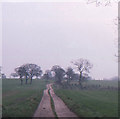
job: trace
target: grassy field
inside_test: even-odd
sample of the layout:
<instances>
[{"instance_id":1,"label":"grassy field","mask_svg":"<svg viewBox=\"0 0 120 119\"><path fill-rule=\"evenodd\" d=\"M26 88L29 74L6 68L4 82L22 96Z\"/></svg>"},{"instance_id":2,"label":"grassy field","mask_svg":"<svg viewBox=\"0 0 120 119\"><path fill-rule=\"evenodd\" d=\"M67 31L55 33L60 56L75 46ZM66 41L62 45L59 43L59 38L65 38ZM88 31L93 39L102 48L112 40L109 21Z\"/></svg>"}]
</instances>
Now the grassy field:
<instances>
[{"instance_id":1,"label":"grassy field","mask_svg":"<svg viewBox=\"0 0 120 119\"><path fill-rule=\"evenodd\" d=\"M33 116L34 113L42 97L43 93L43 91L46 87L46 82L41 80L33 80L33 81L32 85L28 84L29 85L20 85L20 81L18 80L13 79L9 79L7 80L3 80L2 91L3 91L2 93L3 97L2 98L3 100L2 105L3 103L2 113L3 117L29 117Z\"/></svg>"},{"instance_id":2,"label":"grassy field","mask_svg":"<svg viewBox=\"0 0 120 119\"><path fill-rule=\"evenodd\" d=\"M112 90L104 89L106 90L96 89L82 89L84 90L74 88L74 87L70 89L66 89L55 87L54 86L55 92L66 104L69 108L79 116L86 117L117 117L118 115L118 90L116 90L116 88ZM104 87L104 88L109 86L112 87L117 87L117 82L113 81L114 83L107 81L90 81L85 83L87 84L85 85L89 85L89 86L94 84L95 85L100 85Z\"/></svg>"}]
</instances>

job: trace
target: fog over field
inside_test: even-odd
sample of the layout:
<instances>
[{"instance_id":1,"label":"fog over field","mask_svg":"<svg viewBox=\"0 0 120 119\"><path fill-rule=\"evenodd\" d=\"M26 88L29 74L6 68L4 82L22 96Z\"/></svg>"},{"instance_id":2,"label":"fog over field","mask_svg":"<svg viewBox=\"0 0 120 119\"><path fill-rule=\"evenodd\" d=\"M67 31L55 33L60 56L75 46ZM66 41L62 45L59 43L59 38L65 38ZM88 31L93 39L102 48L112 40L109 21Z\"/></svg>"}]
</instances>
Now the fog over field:
<instances>
[{"instance_id":1,"label":"fog over field","mask_svg":"<svg viewBox=\"0 0 120 119\"><path fill-rule=\"evenodd\" d=\"M97 7L92 4L89 5L81 2L77 3L70 2L68 3L38 3L31 2L27 3L2 3L2 43L3 41L2 48L2 60L3 72L8 76L13 72L16 67L21 65L25 63L33 63L37 64L41 66L42 70L50 69L53 65L57 64L65 68L69 66L75 67L69 62L76 60L80 58L84 58L89 60L93 64L93 68L91 71L90 76L96 79L109 78L113 77L118 75L118 66L117 59L115 55L117 51L116 41L117 35L117 28L114 24L114 20L117 16L118 11L117 4L113 4L112 6L108 6L104 7L104 6Z\"/></svg>"}]
</instances>

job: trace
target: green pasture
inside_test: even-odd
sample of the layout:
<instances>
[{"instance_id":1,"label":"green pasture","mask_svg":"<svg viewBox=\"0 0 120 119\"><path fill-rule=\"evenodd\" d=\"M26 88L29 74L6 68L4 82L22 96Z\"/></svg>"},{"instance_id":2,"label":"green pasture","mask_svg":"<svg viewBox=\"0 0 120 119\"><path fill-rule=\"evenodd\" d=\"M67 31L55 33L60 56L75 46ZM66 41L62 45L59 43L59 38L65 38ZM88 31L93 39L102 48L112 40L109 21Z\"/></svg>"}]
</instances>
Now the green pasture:
<instances>
[{"instance_id":1,"label":"green pasture","mask_svg":"<svg viewBox=\"0 0 120 119\"><path fill-rule=\"evenodd\" d=\"M42 80L33 80L33 82L30 86L30 84L24 85L26 84L20 85L20 83L19 79L7 79L2 81L2 105L3 103L2 113L3 117L29 117L33 116L34 113L37 108L38 105L42 97L43 93L43 91L46 87L46 82Z\"/></svg>"},{"instance_id":2,"label":"green pasture","mask_svg":"<svg viewBox=\"0 0 120 119\"><path fill-rule=\"evenodd\" d=\"M100 85L104 87L105 89L102 89L102 90L98 88L90 89L92 88L86 89L76 89L75 86L71 86L71 88L65 88L54 86L55 92L65 103L69 108L79 116L82 117L117 117L118 115L118 90L116 90L116 88L112 90L110 88L110 90L105 88L106 87L110 86L111 87L117 87L118 85L117 81L89 81L85 84L90 86L94 84L95 85Z\"/></svg>"}]
</instances>

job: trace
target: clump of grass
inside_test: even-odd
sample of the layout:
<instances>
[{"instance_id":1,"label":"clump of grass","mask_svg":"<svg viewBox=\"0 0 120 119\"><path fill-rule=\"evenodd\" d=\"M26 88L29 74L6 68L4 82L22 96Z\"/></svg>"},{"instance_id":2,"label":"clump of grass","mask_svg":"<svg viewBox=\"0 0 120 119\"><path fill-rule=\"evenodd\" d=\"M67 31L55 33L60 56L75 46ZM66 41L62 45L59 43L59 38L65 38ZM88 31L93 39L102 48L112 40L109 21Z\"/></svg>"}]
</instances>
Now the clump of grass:
<instances>
[{"instance_id":1,"label":"clump of grass","mask_svg":"<svg viewBox=\"0 0 120 119\"><path fill-rule=\"evenodd\" d=\"M51 107L56 119L58 119L57 112L56 114L54 102L52 97L50 93L50 89L49 88L48 93L50 97Z\"/></svg>"}]
</instances>

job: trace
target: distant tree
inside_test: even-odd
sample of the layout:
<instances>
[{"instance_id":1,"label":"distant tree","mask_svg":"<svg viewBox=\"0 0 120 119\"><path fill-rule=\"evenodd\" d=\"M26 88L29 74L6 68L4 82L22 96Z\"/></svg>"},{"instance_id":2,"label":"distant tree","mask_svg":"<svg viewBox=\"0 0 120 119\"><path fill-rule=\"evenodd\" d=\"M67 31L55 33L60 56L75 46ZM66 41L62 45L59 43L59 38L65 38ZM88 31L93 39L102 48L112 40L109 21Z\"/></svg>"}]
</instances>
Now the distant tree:
<instances>
[{"instance_id":1,"label":"distant tree","mask_svg":"<svg viewBox=\"0 0 120 119\"><path fill-rule=\"evenodd\" d=\"M67 79L67 83L70 84L70 81L74 78L74 74L75 74L72 68L70 67L68 67L66 73Z\"/></svg>"},{"instance_id":2,"label":"distant tree","mask_svg":"<svg viewBox=\"0 0 120 119\"><path fill-rule=\"evenodd\" d=\"M43 76L43 78L47 80L51 79L52 75L50 70L46 70Z\"/></svg>"},{"instance_id":3,"label":"distant tree","mask_svg":"<svg viewBox=\"0 0 120 119\"><path fill-rule=\"evenodd\" d=\"M41 78L42 72L41 68L39 67L38 71L37 71L35 76L36 76L37 79Z\"/></svg>"},{"instance_id":4,"label":"distant tree","mask_svg":"<svg viewBox=\"0 0 120 119\"><path fill-rule=\"evenodd\" d=\"M2 75L2 79L6 79L6 76L3 72Z\"/></svg>"},{"instance_id":5,"label":"distant tree","mask_svg":"<svg viewBox=\"0 0 120 119\"><path fill-rule=\"evenodd\" d=\"M79 84L82 88L82 79L83 73L89 73L90 71L89 70L94 66L86 59L81 59L83 58L76 60L78 61L72 62L76 67L79 73Z\"/></svg>"},{"instance_id":6,"label":"distant tree","mask_svg":"<svg viewBox=\"0 0 120 119\"><path fill-rule=\"evenodd\" d=\"M32 80L34 76L38 77L41 76L42 72L41 67L37 66L39 65L33 64L25 64L15 69L16 74L18 75L21 81L21 86L23 82L23 77L25 77L26 81L26 85L29 78L30 80L30 85L32 82Z\"/></svg>"},{"instance_id":7,"label":"distant tree","mask_svg":"<svg viewBox=\"0 0 120 119\"><path fill-rule=\"evenodd\" d=\"M25 68L24 66L21 66L17 68L16 67L15 71L18 76L19 76L21 83L22 86L23 82L23 78L25 75L26 79L26 85L27 83L27 79L28 73Z\"/></svg>"},{"instance_id":8,"label":"distant tree","mask_svg":"<svg viewBox=\"0 0 120 119\"><path fill-rule=\"evenodd\" d=\"M73 77L73 80L77 80L78 82L79 78L79 74L77 73L75 73Z\"/></svg>"},{"instance_id":9,"label":"distant tree","mask_svg":"<svg viewBox=\"0 0 120 119\"><path fill-rule=\"evenodd\" d=\"M35 64L25 64L24 66L28 75L30 79L30 84L32 84L32 80L35 75L36 77L41 76L42 72L41 67ZM26 78L27 78L27 77L26 76Z\"/></svg>"},{"instance_id":10,"label":"distant tree","mask_svg":"<svg viewBox=\"0 0 120 119\"><path fill-rule=\"evenodd\" d=\"M83 73L82 78L82 82L89 81L87 80L92 80L92 79L87 73Z\"/></svg>"},{"instance_id":11,"label":"distant tree","mask_svg":"<svg viewBox=\"0 0 120 119\"><path fill-rule=\"evenodd\" d=\"M2 66L0 66L0 79L6 79L6 75L2 72Z\"/></svg>"},{"instance_id":12,"label":"distant tree","mask_svg":"<svg viewBox=\"0 0 120 119\"><path fill-rule=\"evenodd\" d=\"M52 70L55 74L55 77L56 83L61 84L62 82L63 77L65 76L65 72L64 69L57 65L56 65L52 67L51 72Z\"/></svg>"},{"instance_id":13,"label":"distant tree","mask_svg":"<svg viewBox=\"0 0 120 119\"><path fill-rule=\"evenodd\" d=\"M42 79L48 80L49 77L48 74L44 73Z\"/></svg>"}]
</instances>

